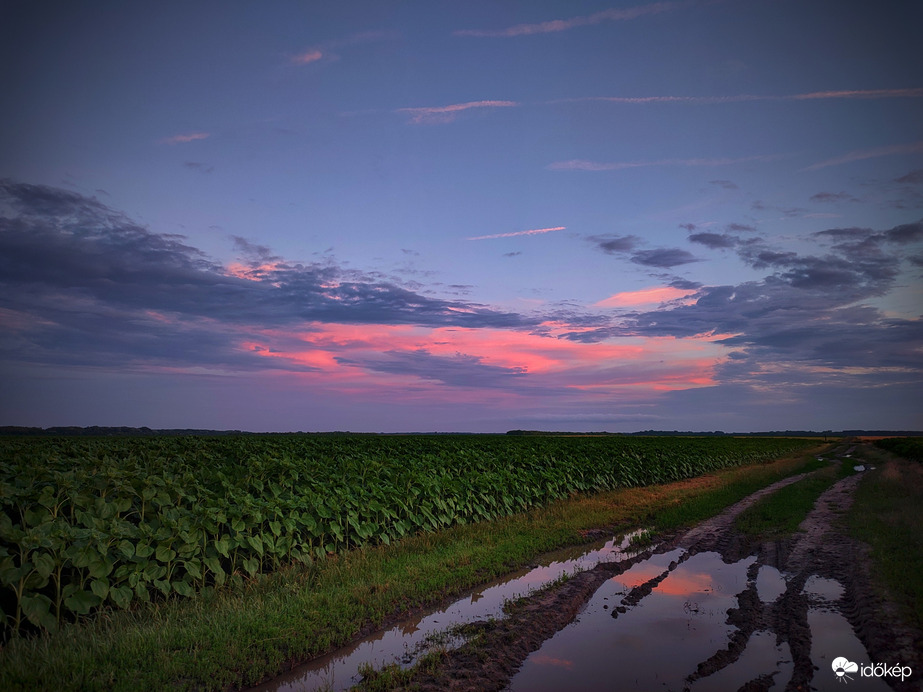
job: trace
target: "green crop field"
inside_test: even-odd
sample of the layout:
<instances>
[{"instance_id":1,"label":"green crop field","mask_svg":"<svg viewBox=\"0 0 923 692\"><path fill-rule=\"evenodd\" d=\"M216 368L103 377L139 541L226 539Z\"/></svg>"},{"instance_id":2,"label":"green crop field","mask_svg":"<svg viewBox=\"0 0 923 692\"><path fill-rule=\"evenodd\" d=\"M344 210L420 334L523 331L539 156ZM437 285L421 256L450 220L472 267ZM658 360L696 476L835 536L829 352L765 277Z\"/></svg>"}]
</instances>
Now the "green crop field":
<instances>
[{"instance_id":1,"label":"green crop field","mask_svg":"<svg viewBox=\"0 0 923 692\"><path fill-rule=\"evenodd\" d=\"M127 608L139 601L191 597L204 587L219 587L299 561L306 563L368 543L390 543L406 535L508 515L572 494L680 480L729 466L767 461L816 443L808 440L777 438L681 438L461 436L343 436L267 435L261 436L148 438L0 438L0 616L4 637L36 630L55 630L61 623L81 619L103 608Z\"/></svg>"}]
</instances>

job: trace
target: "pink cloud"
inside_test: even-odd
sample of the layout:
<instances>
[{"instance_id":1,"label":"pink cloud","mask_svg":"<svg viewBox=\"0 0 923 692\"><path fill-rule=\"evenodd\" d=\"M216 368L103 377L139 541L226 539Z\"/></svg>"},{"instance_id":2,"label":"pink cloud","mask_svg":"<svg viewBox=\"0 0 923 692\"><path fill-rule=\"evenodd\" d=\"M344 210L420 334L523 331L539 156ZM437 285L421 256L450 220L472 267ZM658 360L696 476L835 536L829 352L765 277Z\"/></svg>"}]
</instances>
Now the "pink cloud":
<instances>
[{"instance_id":1,"label":"pink cloud","mask_svg":"<svg viewBox=\"0 0 923 692\"><path fill-rule=\"evenodd\" d=\"M684 159L667 159L652 161L618 162L605 163L578 159L551 163L546 167L551 170L582 171L605 171L620 170L643 167L666 166L688 166L692 167L701 166L722 166L757 161L770 161L780 159L782 155L761 155L738 158L706 158Z\"/></svg>"},{"instance_id":2,"label":"pink cloud","mask_svg":"<svg viewBox=\"0 0 923 692\"><path fill-rule=\"evenodd\" d=\"M841 156L820 162L807 167L803 170L814 170L831 166L840 165L856 161L887 156L897 155L914 154L923 152L923 140L918 142L880 147L851 151Z\"/></svg>"},{"instance_id":3,"label":"pink cloud","mask_svg":"<svg viewBox=\"0 0 923 692\"><path fill-rule=\"evenodd\" d=\"M554 100L548 103L558 103L591 101L635 105L663 103L696 104L716 104L759 101L773 101L847 99L919 98L923 97L923 88L906 88L904 89L892 89L823 91L783 95L768 95L744 94L721 96L688 96L662 95L638 97L586 97Z\"/></svg>"},{"instance_id":4,"label":"pink cloud","mask_svg":"<svg viewBox=\"0 0 923 692\"><path fill-rule=\"evenodd\" d=\"M567 229L563 226L553 227L520 231L473 237L466 238L468 240L481 240L533 235L541 234L558 231Z\"/></svg>"},{"instance_id":5,"label":"pink cloud","mask_svg":"<svg viewBox=\"0 0 923 692\"><path fill-rule=\"evenodd\" d=\"M305 65L322 59L325 55L319 50L315 49L311 49L300 54L292 56L291 60L294 64Z\"/></svg>"},{"instance_id":6,"label":"pink cloud","mask_svg":"<svg viewBox=\"0 0 923 692\"><path fill-rule=\"evenodd\" d=\"M666 286L661 286L627 292L620 292L596 303L594 307L627 307L662 303L692 295L694 291Z\"/></svg>"},{"instance_id":7,"label":"pink cloud","mask_svg":"<svg viewBox=\"0 0 923 692\"><path fill-rule=\"evenodd\" d=\"M684 4L676 2L658 2L650 4L621 9L609 9L588 15L542 22L521 24L499 30L464 30L456 31L454 35L478 37L511 37L559 32L582 26L588 26L610 21L623 21L635 19L645 15L656 14L671 10Z\"/></svg>"},{"instance_id":8,"label":"pink cloud","mask_svg":"<svg viewBox=\"0 0 923 692\"><path fill-rule=\"evenodd\" d=\"M165 138L161 140L162 143L171 144L186 143L198 140L203 140L210 137L210 133L200 132L192 132L194 133L180 134Z\"/></svg>"},{"instance_id":9,"label":"pink cloud","mask_svg":"<svg viewBox=\"0 0 923 692\"><path fill-rule=\"evenodd\" d=\"M480 101L453 104L446 106L434 107L401 108L394 111L400 113L406 113L410 115L410 122L414 124L431 124L452 122L460 112L475 108L487 108L514 107L520 105L516 102L499 100L486 100Z\"/></svg>"},{"instance_id":10,"label":"pink cloud","mask_svg":"<svg viewBox=\"0 0 923 692\"><path fill-rule=\"evenodd\" d=\"M634 395L714 385L714 367L726 357L723 346L714 342L726 335L712 335L680 340L666 337L628 337L612 342L584 343L556 337L574 329L562 323L542 325L550 331L544 334L499 329L429 328L407 325L357 325L309 323L300 331L252 330L239 341L241 350L272 361L272 370L285 369L308 386L349 393L378 391L375 397L393 395L425 402L468 401L476 403L486 395L502 405L516 406L551 393L559 400L592 401L630 392ZM445 375L438 369L444 366L469 368L475 382ZM485 377L503 380L486 382Z\"/></svg>"}]
</instances>

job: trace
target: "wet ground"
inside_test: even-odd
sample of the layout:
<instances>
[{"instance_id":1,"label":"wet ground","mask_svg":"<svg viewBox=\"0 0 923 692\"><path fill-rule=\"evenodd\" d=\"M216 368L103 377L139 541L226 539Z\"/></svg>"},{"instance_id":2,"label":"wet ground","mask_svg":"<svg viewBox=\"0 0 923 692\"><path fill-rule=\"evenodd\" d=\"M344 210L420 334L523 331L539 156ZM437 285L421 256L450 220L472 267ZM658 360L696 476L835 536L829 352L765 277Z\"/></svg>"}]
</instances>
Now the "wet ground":
<instances>
[{"instance_id":1,"label":"wet ground","mask_svg":"<svg viewBox=\"0 0 923 692\"><path fill-rule=\"evenodd\" d=\"M641 532L634 533L575 548L565 549L544 555L532 566L485 585L443 609L403 621L389 629L377 632L348 646L311 661L255 689L264 692L306 692L315 690L346 691L360 680L359 667L370 664L378 668L388 664L411 665L437 641L444 648L463 644L465 640L444 635L449 627L503 617L503 603L527 595L567 575L591 569L602 563L625 560L633 555L629 548L632 538Z\"/></svg>"},{"instance_id":2,"label":"wet ground","mask_svg":"<svg viewBox=\"0 0 923 692\"><path fill-rule=\"evenodd\" d=\"M544 690L688 690L692 692L778 690L920 690L921 654L912 648L915 635L882 618L879 599L869 577L864 549L839 531L837 518L848 507L862 472L840 480L821 496L793 538L759 544L750 543L732 529L735 517L759 498L803 477L790 477L754 494L712 519L643 553L628 553L629 538L608 541L580 555L559 553L501 583L493 584L439 612L401 625L297 670L260 690L347 689L358 682L360 663L408 665L416 655L437 645L444 654L437 672L417 674L411 687L424 690L507 690L511 692L540 692ZM861 665L873 662L910 665L918 672L908 681L866 677L850 667L833 669L838 658ZM457 635L432 639L435 635L464 622L467 640ZM830 463L852 463L852 447L843 447ZM533 590L564 576L564 583L528 595ZM504 613L503 602L523 595Z\"/></svg>"}]
</instances>

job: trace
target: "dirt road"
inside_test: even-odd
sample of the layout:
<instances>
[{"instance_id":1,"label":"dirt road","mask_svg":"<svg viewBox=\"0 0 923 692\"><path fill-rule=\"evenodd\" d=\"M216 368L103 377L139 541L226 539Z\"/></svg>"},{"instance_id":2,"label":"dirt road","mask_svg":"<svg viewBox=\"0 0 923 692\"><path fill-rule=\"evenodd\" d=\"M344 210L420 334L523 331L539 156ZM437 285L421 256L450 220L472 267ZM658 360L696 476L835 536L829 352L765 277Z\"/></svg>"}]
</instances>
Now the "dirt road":
<instances>
[{"instance_id":1,"label":"dirt road","mask_svg":"<svg viewBox=\"0 0 923 692\"><path fill-rule=\"evenodd\" d=\"M511 690L576 689L778 690L847 689L840 684L852 682L858 691L881 689L920 690L923 657L916 647L923 638L897 621L894 609L880 594L870 575L866 548L846 535L838 517L849 507L862 473L840 479L820 497L796 534L783 540L755 543L734 531L733 519L760 498L802 477L787 478L750 496L719 515L632 558L604 564L573 576L562 584L518 601L505 619L466 626L467 645L445 653L438 664L417 675L409 688L428 690ZM834 450L831 463L852 464L852 447L844 445ZM860 666L877 662L893 666L877 678L873 668L864 676ZM834 666L839 657L852 662L860 668Z\"/></svg>"}]
</instances>

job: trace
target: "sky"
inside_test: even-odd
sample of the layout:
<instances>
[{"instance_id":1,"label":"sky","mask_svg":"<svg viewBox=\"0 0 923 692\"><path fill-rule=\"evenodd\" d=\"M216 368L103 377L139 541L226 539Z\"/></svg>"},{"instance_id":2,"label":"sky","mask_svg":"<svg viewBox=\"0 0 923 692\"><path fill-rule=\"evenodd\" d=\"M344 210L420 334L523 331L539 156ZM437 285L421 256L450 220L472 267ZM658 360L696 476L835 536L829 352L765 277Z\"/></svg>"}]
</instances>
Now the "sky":
<instances>
[{"instance_id":1,"label":"sky","mask_svg":"<svg viewBox=\"0 0 923 692\"><path fill-rule=\"evenodd\" d=\"M918 47L923 5L915 0L723 0L235 2L64 2L13 0L0 11L0 425L241 429L253 431L502 432L513 429L590 431L923 429L923 54Z\"/></svg>"}]
</instances>

